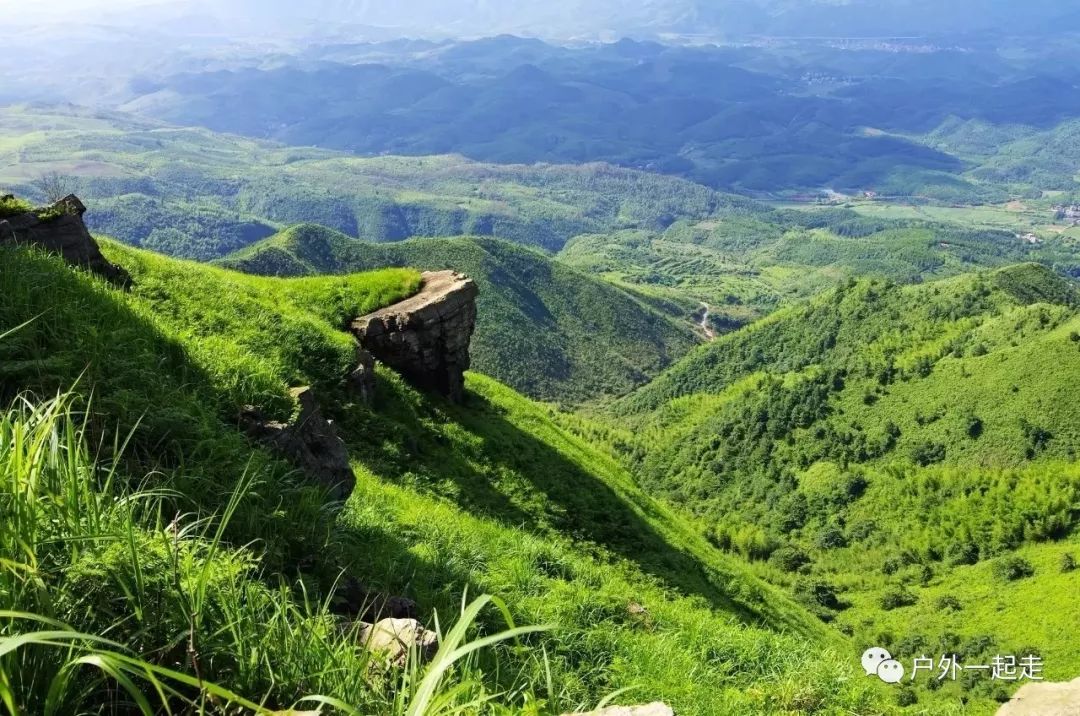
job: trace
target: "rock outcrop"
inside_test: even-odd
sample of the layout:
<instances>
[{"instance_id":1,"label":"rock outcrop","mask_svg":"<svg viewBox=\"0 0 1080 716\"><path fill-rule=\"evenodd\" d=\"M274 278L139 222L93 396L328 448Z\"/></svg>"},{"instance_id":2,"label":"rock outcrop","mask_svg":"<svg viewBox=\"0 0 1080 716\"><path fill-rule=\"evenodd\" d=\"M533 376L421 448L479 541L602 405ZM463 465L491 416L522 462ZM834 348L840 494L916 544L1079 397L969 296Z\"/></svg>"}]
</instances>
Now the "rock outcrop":
<instances>
[{"instance_id":1,"label":"rock outcrop","mask_svg":"<svg viewBox=\"0 0 1080 716\"><path fill-rule=\"evenodd\" d=\"M99 246L89 232L83 220L86 208L77 197L71 195L45 209L23 214L0 221L0 243L11 243L37 246L61 256L70 264L85 268L121 286L129 286L131 277L121 268L108 262L102 254Z\"/></svg>"},{"instance_id":2,"label":"rock outcrop","mask_svg":"<svg viewBox=\"0 0 1080 716\"><path fill-rule=\"evenodd\" d=\"M356 352L357 365L348 378L348 383L353 393L365 403L371 403L374 398L376 389L375 360L372 354L358 345Z\"/></svg>"},{"instance_id":3,"label":"rock outcrop","mask_svg":"<svg viewBox=\"0 0 1080 716\"><path fill-rule=\"evenodd\" d=\"M462 399L464 391L464 373L470 366L469 345L475 327L477 286L472 279L452 271L424 272L422 290L411 298L358 319L352 325L352 331L362 347L380 361L401 373L405 379L420 389L437 392L456 402Z\"/></svg>"},{"instance_id":4,"label":"rock outcrop","mask_svg":"<svg viewBox=\"0 0 1080 716\"><path fill-rule=\"evenodd\" d=\"M365 624L361 627L360 640L371 652L379 654L394 666L405 666L410 652L414 650L420 663L429 662L438 651L438 637L434 632L427 630L415 619L394 619L390 618L381 620L373 625Z\"/></svg>"},{"instance_id":5,"label":"rock outcrop","mask_svg":"<svg viewBox=\"0 0 1080 716\"><path fill-rule=\"evenodd\" d=\"M355 477L344 442L339 437L332 423L325 418L317 402L314 392L309 388L299 388L292 391L293 396L298 402L300 410L298 417L293 422L286 424L265 419L256 407L250 406L244 407L240 417L241 426L250 437L268 445L321 485L326 488L338 499L347 499L355 486Z\"/></svg>"}]
</instances>

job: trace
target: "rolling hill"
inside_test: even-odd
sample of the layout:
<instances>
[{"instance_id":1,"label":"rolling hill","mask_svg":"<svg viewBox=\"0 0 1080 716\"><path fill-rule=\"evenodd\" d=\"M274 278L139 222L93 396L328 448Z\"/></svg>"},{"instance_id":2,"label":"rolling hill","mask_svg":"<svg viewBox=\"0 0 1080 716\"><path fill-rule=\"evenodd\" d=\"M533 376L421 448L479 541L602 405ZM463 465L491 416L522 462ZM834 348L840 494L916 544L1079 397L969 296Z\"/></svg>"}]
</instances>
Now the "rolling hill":
<instances>
[{"instance_id":1,"label":"rolling hill","mask_svg":"<svg viewBox=\"0 0 1080 716\"><path fill-rule=\"evenodd\" d=\"M127 115L66 107L23 106L0 109L0 183L24 195L36 194L35 179L58 171L93 208L86 218L92 229L134 245L185 258L212 260L269 236L292 223L315 222L353 236L375 241L467 234L490 236L555 251L576 234L633 227L663 228L677 216L704 218L720 213L768 211L758 203L720 193L688 181L599 164L577 166L481 164L458 156L358 158L345 153L311 148L294 148L191 128L178 128Z\"/></svg>"},{"instance_id":2,"label":"rolling hill","mask_svg":"<svg viewBox=\"0 0 1080 716\"><path fill-rule=\"evenodd\" d=\"M299 225L222 260L223 265L254 274L281 276L340 274L388 266L408 266L432 270L450 268L472 276L480 284L479 319L472 350L475 368L534 398L571 404L594 398L624 394L647 381L690 350L699 340L689 325L690 312L684 303L651 301L566 267L538 252L493 239L472 238L422 239L385 244L360 241L316 225Z\"/></svg>"},{"instance_id":3,"label":"rolling hill","mask_svg":"<svg viewBox=\"0 0 1080 716\"><path fill-rule=\"evenodd\" d=\"M1036 135L1075 120L1080 111L1066 67L1076 62L1076 44L1064 38L978 39L972 35L937 38L916 34L876 39L872 36L797 38L719 45L621 40L563 46L506 36L442 43L341 43L267 61L191 61L177 70L151 69L133 79L126 95L103 106L174 123L304 146L317 145L367 156L460 154L475 161L504 164L601 162L686 178L716 189L769 197L833 190L969 203L1007 200L1017 189L1030 193L1035 182L1004 183L1000 173L978 170L983 163L934 140L956 123L976 122L995 132ZM811 15L856 14L866 3L816 6ZM1076 191L1072 175L1057 175L1054 190Z\"/></svg>"},{"instance_id":4,"label":"rolling hill","mask_svg":"<svg viewBox=\"0 0 1080 716\"><path fill-rule=\"evenodd\" d=\"M416 276L408 270L300 280L250 277L106 243L105 253L133 274L133 289L126 293L36 252L0 247L6 269L0 276L0 393L24 396L0 417L0 471L16 490L4 492L3 546L25 570L0 571L0 594L14 597L19 609L60 621L47 636L34 633L0 659L6 685L33 711L48 704L67 712L121 698L99 671L81 671L77 683L64 678L66 659L83 654L123 671L128 694L136 694L150 677L168 684L174 708L208 688L219 705L253 699L266 708L289 708L311 693L341 700L371 713L401 714L419 693L407 670L374 679L371 657L327 610L329 594L345 575L376 589L413 598L427 623L437 610L444 625L455 618L467 593L501 596L517 624L555 624L554 630L523 635L521 645L487 649L450 673L439 694L488 701L493 713L554 714L594 705L604 696L631 685L641 697L665 699L685 714L762 714L799 708L877 710L884 692L852 677L858 664L833 650L847 643L733 559L719 553L668 508L644 494L611 455L563 427L564 418L486 377L471 375L464 407L416 392L388 371L378 371L378 400L369 407L334 389L348 368L350 338L339 328L340 313L367 309L411 292ZM312 380L348 447L359 485L346 505L326 504L326 495L237 429L234 414L247 402L288 412L288 386ZM0 633L33 632L32 617L7 617ZM493 609L469 633L490 636L501 621ZM109 634L108 645L70 630Z\"/></svg>"},{"instance_id":5,"label":"rolling hill","mask_svg":"<svg viewBox=\"0 0 1080 716\"><path fill-rule=\"evenodd\" d=\"M866 645L881 644L907 657L950 648L972 662L995 653L1040 653L1065 680L1080 667L1080 650L1061 636L1064 623L1037 604L1020 606L1020 595L1039 584L1048 601L1060 602L1075 591L1077 575L1060 568L1076 548L1080 483L1075 464L1080 438L1074 376L1080 361L1080 296L1075 285L1040 266L1025 264L913 286L871 280L851 281L808 302L785 309L699 349L644 388L614 405L611 436L645 488L706 521L713 543L759 564L758 574L789 588L804 604ZM1008 698L997 684L970 679L940 693L919 693L915 700ZM974 595L993 591L1011 606L1006 619Z\"/></svg>"},{"instance_id":6,"label":"rolling hill","mask_svg":"<svg viewBox=\"0 0 1080 716\"><path fill-rule=\"evenodd\" d=\"M1047 239L1033 244L1020 239L1016 231L1025 229L1019 216L995 215L994 223L979 227L965 215L954 221L938 221L909 210L913 218L885 218L891 207L863 202L867 215L839 207L816 207L720 217L703 221L677 221L664 231L632 230L576 237L555 256L559 261L640 292L706 303L714 330L722 334L784 306L807 299L851 277L879 277L902 283L916 283L1024 261L1037 261L1067 276L1080 276L1076 239L1067 233L1053 235L1051 226L1038 229Z\"/></svg>"}]
</instances>

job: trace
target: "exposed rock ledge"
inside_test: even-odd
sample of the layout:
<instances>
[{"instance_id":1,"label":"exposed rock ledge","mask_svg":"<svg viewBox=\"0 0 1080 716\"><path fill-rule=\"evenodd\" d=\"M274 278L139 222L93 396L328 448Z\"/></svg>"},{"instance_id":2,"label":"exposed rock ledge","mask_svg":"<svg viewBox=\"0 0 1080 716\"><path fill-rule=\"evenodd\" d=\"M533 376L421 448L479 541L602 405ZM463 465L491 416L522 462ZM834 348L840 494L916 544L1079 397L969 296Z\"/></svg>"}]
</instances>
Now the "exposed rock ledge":
<instances>
[{"instance_id":1,"label":"exposed rock ledge","mask_svg":"<svg viewBox=\"0 0 1080 716\"><path fill-rule=\"evenodd\" d=\"M130 283L130 277L123 269L108 262L102 254L99 246L89 232L83 220L86 208L76 196L71 195L40 212L30 212L0 221L0 244L11 243L38 246L63 257L68 263L88 269L115 283L126 286ZM43 219L39 213L49 217Z\"/></svg>"},{"instance_id":2,"label":"exposed rock ledge","mask_svg":"<svg viewBox=\"0 0 1080 716\"><path fill-rule=\"evenodd\" d=\"M437 392L456 402L462 399L464 391L464 373L470 366L469 345L475 328L478 287L472 279L452 271L424 272L422 288L419 293L408 299L355 320L351 328L362 349L393 369L418 388ZM362 361L358 382L363 383L365 374L370 381L370 370L364 370Z\"/></svg>"},{"instance_id":3,"label":"exposed rock ledge","mask_svg":"<svg viewBox=\"0 0 1080 716\"><path fill-rule=\"evenodd\" d=\"M291 461L298 468L325 488L337 499L347 499L355 486L355 477L345 444L338 435L332 422L324 417L314 393L309 387L293 389L292 394L300 409L299 415L293 422L286 424L266 419L255 406L245 406L240 415L240 426L251 438L263 442Z\"/></svg>"}]
</instances>

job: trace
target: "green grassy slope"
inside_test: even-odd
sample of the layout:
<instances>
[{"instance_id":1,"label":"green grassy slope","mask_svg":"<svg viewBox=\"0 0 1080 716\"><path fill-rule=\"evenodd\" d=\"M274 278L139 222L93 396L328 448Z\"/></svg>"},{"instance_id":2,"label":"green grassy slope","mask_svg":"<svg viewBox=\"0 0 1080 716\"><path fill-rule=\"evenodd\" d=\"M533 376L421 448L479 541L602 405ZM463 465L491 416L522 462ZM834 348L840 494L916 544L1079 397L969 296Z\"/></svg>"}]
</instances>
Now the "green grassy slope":
<instances>
[{"instance_id":1,"label":"green grassy slope","mask_svg":"<svg viewBox=\"0 0 1080 716\"><path fill-rule=\"evenodd\" d=\"M527 637L528 650L505 647L485 654L474 669L453 672L465 687L455 699L498 693L490 713L562 713L633 685L633 699L666 698L684 714L758 714L807 710L879 713L883 691L858 678L846 642L734 560L718 552L669 510L644 495L614 458L561 426L567 419L486 378L470 376L467 405L456 407L417 393L381 368L376 405L358 405L333 387L342 378L349 336L337 329L339 313L356 307L326 300L333 294L370 308L412 290L416 274L406 271L290 281L244 276L107 244L106 253L132 270L136 288L128 295L44 256L4 248L0 316L0 340L0 387L6 399L28 390L32 401L70 387L91 447L106 469L117 457L115 482L71 481L100 524L50 518L59 493L44 492L18 515L39 538L23 540L17 560L33 559L34 580L5 570L0 596L93 633L104 633L156 664L192 674L184 643L196 643L200 675L274 708L288 707L303 694L318 693L344 699L367 713L402 713L408 680L371 681L367 658L318 606L342 571L375 587L417 599L426 620L436 609L446 623L466 593L492 592L505 599L519 624L553 623L554 632ZM350 447L360 485L340 512L284 464L242 437L233 423L238 405L253 403L288 412L285 388L300 381L321 385L324 402ZM33 711L60 662L51 650L27 648L0 659L0 669ZM105 475L71 450L71 460L58 456L56 474ZM154 495L119 502L110 498L127 485L156 487ZM237 496L222 544L214 541L215 518ZM0 429L0 460L6 479L22 473L4 450L11 444ZM92 699L105 697L89 674L83 685ZM131 435L128 446L117 455L110 437ZM3 620L0 633L21 632L24 622ZM477 628L489 634L499 620L486 614ZM51 482L26 482L31 498Z\"/></svg>"},{"instance_id":2,"label":"green grassy slope","mask_svg":"<svg viewBox=\"0 0 1080 716\"><path fill-rule=\"evenodd\" d=\"M909 287L879 281L852 281L803 305L791 307L702 348L614 408L620 427L609 435L636 468L646 490L683 506L705 522L713 544L756 562L759 574L792 590L798 599L865 645L882 644L910 657L954 649L976 664L978 658L1033 649L1054 663L1054 678L1071 678L1080 668L1080 651L1068 635L1071 613L1038 611L1033 605L1012 607L1009 599L1036 587L994 576L993 565L1031 553L1041 560L1033 578L1051 601L1061 601L1078 586L1077 578L1047 567L1075 542L1080 488L1074 462L1080 446L1080 412L1075 383L1080 369L1080 304L1075 286L1042 267L1028 264ZM992 709L992 699L1007 696L1001 684L969 681L915 697L935 705L970 698L978 714ZM996 590L1005 615L996 629L987 604L973 597ZM960 606L938 603L946 593L958 598Z\"/></svg>"},{"instance_id":3,"label":"green grassy slope","mask_svg":"<svg viewBox=\"0 0 1080 716\"><path fill-rule=\"evenodd\" d=\"M332 274L384 266L414 266L423 269L452 268L474 277L481 287L478 323L472 351L474 367L535 398L572 403L602 396L621 395L644 383L693 347L697 340L689 325L689 313L681 320L671 315L679 306L663 306L667 311L656 310L655 304L562 265L537 252L492 239L464 238L408 241L385 245L358 241L322 227L301 224L224 260L222 264L255 274L276 275Z\"/></svg>"}]
</instances>

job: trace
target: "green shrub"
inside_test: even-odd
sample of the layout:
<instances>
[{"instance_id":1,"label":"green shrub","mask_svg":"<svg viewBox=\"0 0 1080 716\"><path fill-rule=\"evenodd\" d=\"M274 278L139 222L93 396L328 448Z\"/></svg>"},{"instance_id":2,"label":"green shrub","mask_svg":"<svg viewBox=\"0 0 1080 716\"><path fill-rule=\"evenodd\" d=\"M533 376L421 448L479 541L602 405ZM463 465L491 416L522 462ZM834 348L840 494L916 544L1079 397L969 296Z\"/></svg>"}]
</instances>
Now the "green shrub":
<instances>
[{"instance_id":1,"label":"green shrub","mask_svg":"<svg viewBox=\"0 0 1080 716\"><path fill-rule=\"evenodd\" d=\"M847 540L842 530L838 527L834 525L830 525L821 532L818 537L816 543L819 548L824 550L842 548L847 546Z\"/></svg>"},{"instance_id":2,"label":"green shrub","mask_svg":"<svg viewBox=\"0 0 1080 716\"><path fill-rule=\"evenodd\" d=\"M947 594L939 597L935 600L935 609L942 612L948 611L953 612L960 611L964 608L962 603L957 597Z\"/></svg>"},{"instance_id":3,"label":"green shrub","mask_svg":"<svg viewBox=\"0 0 1080 716\"><path fill-rule=\"evenodd\" d=\"M914 563L913 557L905 552L903 553L891 556L885 559L882 565L882 572L887 575L892 575L907 566Z\"/></svg>"},{"instance_id":4,"label":"green shrub","mask_svg":"<svg viewBox=\"0 0 1080 716\"><path fill-rule=\"evenodd\" d=\"M962 565L972 565L977 563L980 558L980 553L979 546L973 542L969 541L959 541L951 543L946 549L945 559L948 564L953 566Z\"/></svg>"},{"instance_id":5,"label":"green shrub","mask_svg":"<svg viewBox=\"0 0 1080 716\"><path fill-rule=\"evenodd\" d=\"M945 459L946 451L945 446L939 443L928 441L923 441L916 444L911 448L910 455L912 461L921 466L926 466L941 462Z\"/></svg>"},{"instance_id":6,"label":"green shrub","mask_svg":"<svg viewBox=\"0 0 1080 716\"><path fill-rule=\"evenodd\" d=\"M810 564L810 558L805 551L795 546L789 545L785 545L774 551L769 560L769 563L781 570L790 573L797 572L805 566Z\"/></svg>"},{"instance_id":7,"label":"green shrub","mask_svg":"<svg viewBox=\"0 0 1080 716\"><path fill-rule=\"evenodd\" d=\"M1060 563L1060 571L1064 573L1073 572L1076 568L1076 560L1072 553L1064 553L1061 558Z\"/></svg>"},{"instance_id":8,"label":"green shrub","mask_svg":"<svg viewBox=\"0 0 1080 716\"><path fill-rule=\"evenodd\" d=\"M902 688L897 692L896 699L897 705L904 707L914 705L918 702L918 697L915 691L910 688Z\"/></svg>"},{"instance_id":9,"label":"green shrub","mask_svg":"<svg viewBox=\"0 0 1080 716\"><path fill-rule=\"evenodd\" d=\"M895 609L913 605L918 602L918 597L913 593L901 585L893 585L886 588L879 600L880 607L887 612Z\"/></svg>"},{"instance_id":10,"label":"green shrub","mask_svg":"<svg viewBox=\"0 0 1080 716\"><path fill-rule=\"evenodd\" d=\"M1002 581L1014 581L1034 575L1035 571L1033 565L1027 560L1018 556L1008 556L998 559L993 565L992 570L995 577Z\"/></svg>"},{"instance_id":11,"label":"green shrub","mask_svg":"<svg viewBox=\"0 0 1080 716\"><path fill-rule=\"evenodd\" d=\"M805 604L819 606L834 610L842 609L843 605L838 596L835 586L823 580L817 579L801 579L796 583L794 591L797 598Z\"/></svg>"},{"instance_id":12,"label":"green shrub","mask_svg":"<svg viewBox=\"0 0 1080 716\"><path fill-rule=\"evenodd\" d=\"M809 510L807 498L803 493L797 492L785 498L778 511L777 529L786 534L805 525L809 515Z\"/></svg>"}]
</instances>

